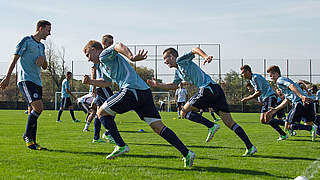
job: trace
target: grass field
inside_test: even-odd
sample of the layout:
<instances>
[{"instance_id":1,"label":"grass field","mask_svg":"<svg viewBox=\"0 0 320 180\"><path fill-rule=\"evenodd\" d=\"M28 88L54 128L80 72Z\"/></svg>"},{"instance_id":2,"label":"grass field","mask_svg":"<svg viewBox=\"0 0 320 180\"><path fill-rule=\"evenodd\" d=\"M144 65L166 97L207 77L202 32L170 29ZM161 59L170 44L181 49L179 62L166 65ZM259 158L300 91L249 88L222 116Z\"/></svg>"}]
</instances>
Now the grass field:
<instances>
[{"instance_id":1,"label":"grass field","mask_svg":"<svg viewBox=\"0 0 320 180\"><path fill-rule=\"evenodd\" d=\"M105 143L96 144L91 143L93 136L93 122L90 126L91 132L82 132L85 116L83 112L76 112L76 116L81 119L82 123L72 123L69 112L65 111L62 116L63 123L56 123L57 111L44 111L38 122L38 143L50 150L48 151L32 151L27 148L22 138L25 128L27 115L23 111L13 110L0 110L0 179L224 179L293 179L297 176L303 175L307 167L317 160L320 156L320 141L312 142L309 132L301 131L294 137L290 137L287 141L277 142L278 135L274 130L267 126L259 123L257 114L234 113L233 117L244 129L253 143L259 151L252 157L242 157L245 147L241 140L229 129L220 122L221 128L210 143L204 143L207 133L206 127L187 120L175 119L177 113L162 113L161 115L165 124L172 129L191 150L196 153L195 165L190 169L183 168L182 155L159 136L153 133L147 124L140 120L133 111L116 117L116 122L123 138L130 148L130 152L113 160L105 160L106 155L113 151L113 145ZM314 173L314 179L320 179L320 172ZM138 132L140 128L144 129L144 133ZM206 118L210 118L209 114L205 113Z\"/></svg>"}]
</instances>

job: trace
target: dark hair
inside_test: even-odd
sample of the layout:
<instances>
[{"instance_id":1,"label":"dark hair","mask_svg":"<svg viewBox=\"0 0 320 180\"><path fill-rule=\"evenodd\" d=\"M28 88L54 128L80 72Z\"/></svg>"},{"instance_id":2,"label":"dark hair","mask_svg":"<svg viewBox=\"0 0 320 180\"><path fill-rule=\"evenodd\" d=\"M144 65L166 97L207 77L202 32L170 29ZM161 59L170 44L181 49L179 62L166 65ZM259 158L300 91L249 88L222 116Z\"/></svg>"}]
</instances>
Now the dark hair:
<instances>
[{"instance_id":1,"label":"dark hair","mask_svg":"<svg viewBox=\"0 0 320 180\"><path fill-rule=\"evenodd\" d=\"M240 70L249 71L251 73L252 73L251 68L249 65L243 65L240 69Z\"/></svg>"},{"instance_id":2,"label":"dark hair","mask_svg":"<svg viewBox=\"0 0 320 180\"><path fill-rule=\"evenodd\" d=\"M267 73L271 72L276 73L278 73L280 77L281 75L280 68L278 66L274 65L272 66L271 66L267 69Z\"/></svg>"},{"instance_id":3,"label":"dark hair","mask_svg":"<svg viewBox=\"0 0 320 180\"><path fill-rule=\"evenodd\" d=\"M69 71L65 74L67 75L71 75L73 73Z\"/></svg>"},{"instance_id":4,"label":"dark hair","mask_svg":"<svg viewBox=\"0 0 320 180\"><path fill-rule=\"evenodd\" d=\"M178 57L178 53L176 49L172 48L168 48L164 50L163 53L163 54L167 53L172 54L176 59Z\"/></svg>"},{"instance_id":5,"label":"dark hair","mask_svg":"<svg viewBox=\"0 0 320 180\"><path fill-rule=\"evenodd\" d=\"M40 27L44 27L43 28L47 26L50 26L52 24L48 21L45 20L41 20L37 22L36 28L37 32L40 28Z\"/></svg>"},{"instance_id":6,"label":"dark hair","mask_svg":"<svg viewBox=\"0 0 320 180\"><path fill-rule=\"evenodd\" d=\"M102 42L106 41L104 40L108 38L113 39L113 36L109 34L107 34L102 37Z\"/></svg>"},{"instance_id":7,"label":"dark hair","mask_svg":"<svg viewBox=\"0 0 320 180\"><path fill-rule=\"evenodd\" d=\"M246 84L246 87L253 87L253 86L250 82Z\"/></svg>"},{"instance_id":8,"label":"dark hair","mask_svg":"<svg viewBox=\"0 0 320 180\"><path fill-rule=\"evenodd\" d=\"M318 91L318 87L315 85L313 85L311 89L312 89L312 93L316 93Z\"/></svg>"}]
</instances>

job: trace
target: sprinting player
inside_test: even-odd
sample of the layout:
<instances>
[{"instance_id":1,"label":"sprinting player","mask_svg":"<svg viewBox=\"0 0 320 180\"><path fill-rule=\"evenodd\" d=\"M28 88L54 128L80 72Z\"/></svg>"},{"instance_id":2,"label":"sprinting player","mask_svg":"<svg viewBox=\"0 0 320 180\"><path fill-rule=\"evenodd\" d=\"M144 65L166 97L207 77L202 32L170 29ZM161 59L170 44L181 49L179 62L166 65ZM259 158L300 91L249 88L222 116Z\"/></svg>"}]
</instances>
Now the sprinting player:
<instances>
[{"instance_id":1,"label":"sprinting player","mask_svg":"<svg viewBox=\"0 0 320 180\"><path fill-rule=\"evenodd\" d=\"M103 50L102 45L98 42L93 40L88 42L83 51L90 61L96 64L100 63L103 74L115 81L120 86L120 91L108 99L99 109L97 113L104 127L108 130L115 141L116 145L114 151L105 158L112 159L122 154L129 152L129 148L120 135L114 120L115 113L119 113L121 114L133 110L139 115L140 119L148 123L151 128L158 134L177 149L179 150L184 157L184 167L191 167L195 158L195 154L186 147L180 140L173 131L164 125L153 101L153 97L149 87L134 70L128 62L124 59L123 55L132 61L137 61L146 59L148 53L140 50L138 54L133 55L128 47L120 43L115 44L115 45ZM85 75L83 78L83 83L88 84L93 84L93 80L89 76Z\"/></svg>"},{"instance_id":2,"label":"sprinting player","mask_svg":"<svg viewBox=\"0 0 320 180\"><path fill-rule=\"evenodd\" d=\"M72 74L71 72L67 72L66 74L66 78L63 80L61 90L61 100L60 109L58 113L57 122L62 122L61 117L63 110L67 108L69 109L71 117L72 117L74 123L77 123L81 121L79 120L77 120L74 115L74 112L72 102L70 96L74 97L72 98L76 98L72 93L70 87L70 79L72 78Z\"/></svg>"},{"instance_id":3,"label":"sprinting player","mask_svg":"<svg viewBox=\"0 0 320 180\"><path fill-rule=\"evenodd\" d=\"M18 85L21 92L32 108L31 112L29 114L27 122L25 134L24 134L23 138L26 143L27 147L33 150L46 150L46 148L42 147L36 142L37 128L37 120L42 112L43 111L42 92L42 82L40 74L41 69L47 69L48 64L45 55L45 46L41 42L41 40L45 40L50 35L51 27L51 23L45 20L40 20L36 26L36 31L33 35L24 37L17 46L15 53L12 60L5 77L0 84L0 88L4 90L8 86L12 72L15 67L16 63L19 62L18 71ZM20 61L18 61L20 57Z\"/></svg>"},{"instance_id":4,"label":"sprinting player","mask_svg":"<svg viewBox=\"0 0 320 180\"><path fill-rule=\"evenodd\" d=\"M199 55L205 59L204 64L212 62L212 56L209 56L199 48L195 48L190 52L178 58L178 52L173 48L167 48L163 53L163 57L165 65L166 64L171 68L176 68L175 73L175 77L172 83L158 83L153 77L153 80L148 80L149 85L153 87L157 87L165 89L177 89L180 82L185 81L189 82L197 86L199 89L198 93L193 96L184 106L181 112L182 117L203 125L207 127L209 132L207 137L206 142L209 142L213 137L215 133L219 128L219 125L214 123L203 117L198 113L199 109L204 109L210 107L212 107L222 119L225 125L235 132L242 140L245 144L247 148L244 156L248 156L252 155L257 151L250 141L244 130L233 120L230 114L229 107L224 93L221 87L215 82L198 66L191 60L195 57L194 53L195 54Z\"/></svg>"},{"instance_id":5,"label":"sprinting player","mask_svg":"<svg viewBox=\"0 0 320 180\"><path fill-rule=\"evenodd\" d=\"M292 104L292 108L290 111L286 120L285 127L288 130L306 130L312 132L312 141L314 141L316 137L316 128L312 124L315 118L314 111L312 104L312 99L309 98L296 83L294 83L291 79L281 76L280 68L276 65L268 67L267 71L270 77L277 85L277 86L285 96L286 99L278 106L269 110L266 115L267 119L271 119L274 114L281 109L283 109L290 100ZM301 119L305 117L307 125L300 124Z\"/></svg>"},{"instance_id":6,"label":"sprinting player","mask_svg":"<svg viewBox=\"0 0 320 180\"><path fill-rule=\"evenodd\" d=\"M213 108L208 108L208 110L212 117L215 123L216 122L217 122L221 120L222 119L218 118L215 117ZM202 115L205 110L201 109L200 108L199 113L201 115L202 117Z\"/></svg>"},{"instance_id":7,"label":"sprinting player","mask_svg":"<svg viewBox=\"0 0 320 180\"><path fill-rule=\"evenodd\" d=\"M280 136L277 140L284 140L288 138L287 134L278 126L280 125L284 125L284 121L276 119L274 117L269 121L267 121L266 114L270 109L272 107L276 107L277 105L277 97L271 86L267 80L262 76L258 74L252 73L251 67L249 65L245 65L240 68L242 77L249 80L255 91L254 93L242 99L241 102L246 102L250 100L255 99L259 97L261 101L263 104L261 108L260 121L263 124L268 124L278 132Z\"/></svg>"},{"instance_id":8,"label":"sprinting player","mask_svg":"<svg viewBox=\"0 0 320 180\"><path fill-rule=\"evenodd\" d=\"M183 83L181 82L178 89L176 89L175 93L174 100L177 106L178 116L179 119L181 119L181 114L180 112L185 104L186 101L188 97L187 88L186 90L183 86Z\"/></svg>"}]
</instances>

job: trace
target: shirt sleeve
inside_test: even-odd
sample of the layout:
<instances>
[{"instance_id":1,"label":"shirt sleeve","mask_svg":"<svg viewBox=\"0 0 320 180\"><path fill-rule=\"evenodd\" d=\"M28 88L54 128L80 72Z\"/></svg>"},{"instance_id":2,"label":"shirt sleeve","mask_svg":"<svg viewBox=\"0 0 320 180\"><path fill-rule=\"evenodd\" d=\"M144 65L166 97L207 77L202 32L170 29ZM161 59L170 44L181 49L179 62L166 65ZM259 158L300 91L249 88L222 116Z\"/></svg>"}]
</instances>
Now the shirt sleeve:
<instances>
[{"instance_id":1,"label":"shirt sleeve","mask_svg":"<svg viewBox=\"0 0 320 180\"><path fill-rule=\"evenodd\" d=\"M176 62L178 63L187 62L185 61L190 61L196 56L191 52L193 51L191 51L187 53L182 56L177 58Z\"/></svg>"},{"instance_id":2,"label":"shirt sleeve","mask_svg":"<svg viewBox=\"0 0 320 180\"><path fill-rule=\"evenodd\" d=\"M282 85L283 85L289 88L289 86L293 83L291 83L288 81L282 78L280 78L277 80L277 84Z\"/></svg>"},{"instance_id":3,"label":"shirt sleeve","mask_svg":"<svg viewBox=\"0 0 320 180\"><path fill-rule=\"evenodd\" d=\"M42 43L41 45L40 56L45 56L45 47Z\"/></svg>"},{"instance_id":4,"label":"shirt sleeve","mask_svg":"<svg viewBox=\"0 0 320 180\"><path fill-rule=\"evenodd\" d=\"M262 88L261 81L258 80L258 77L254 77L253 79L255 86L254 84L255 91L261 91L262 90L261 86Z\"/></svg>"},{"instance_id":5,"label":"shirt sleeve","mask_svg":"<svg viewBox=\"0 0 320 180\"><path fill-rule=\"evenodd\" d=\"M105 61L107 61L112 59L119 53L114 49L115 45L112 46L102 51L102 53L100 55L100 60Z\"/></svg>"},{"instance_id":6,"label":"shirt sleeve","mask_svg":"<svg viewBox=\"0 0 320 180\"><path fill-rule=\"evenodd\" d=\"M175 76L173 82L173 83L178 85L181 81L182 83L182 79L180 78L178 74L178 70L175 71Z\"/></svg>"},{"instance_id":7,"label":"shirt sleeve","mask_svg":"<svg viewBox=\"0 0 320 180\"><path fill-rule=\"evenodd\" d=\"M27 41L28 37L26 37L22 39L16 47L15 54L21 56L23 55L27 48Z\"/></svg>"}]
</instances>

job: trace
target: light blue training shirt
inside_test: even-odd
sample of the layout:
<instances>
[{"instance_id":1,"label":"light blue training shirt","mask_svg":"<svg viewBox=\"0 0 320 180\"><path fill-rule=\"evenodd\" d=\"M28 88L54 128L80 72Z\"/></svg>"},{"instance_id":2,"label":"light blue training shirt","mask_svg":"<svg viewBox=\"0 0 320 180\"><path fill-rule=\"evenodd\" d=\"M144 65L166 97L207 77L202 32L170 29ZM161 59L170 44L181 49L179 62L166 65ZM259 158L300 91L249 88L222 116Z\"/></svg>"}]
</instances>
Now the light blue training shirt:
<instances>
[{"instance_id":1,"label":"light blue training shirt","mask_svg":"<svg viewBox=\"0 0 320 180\"><path fill-rule=\"evenodd\" d=\"M62 83L61 92L61 97L64 98L70 97L70 96L67 92L67 88L70 92L70 82L66 79L64 79Z\"/></svg>"},{"instance_id":2,"label":"light blue training shirt","mask_svg":"<svg viewBox=\"0 0 320 180\"><path fill-rule=\"evenodd\" d=\"M37 42L32 36L25 36L16 47L15 54L20 56L20 60L18 62L18 79L17 83L24 81L30 81L40 86L42 86L42 82L40 74L41 70L41 67L37 66L35 63L39 56L45 56L45 46L41 42Z\"/></svg>"},{"instance_id":3,"label":"light blue training shirt","mask_svg":"<svg viewBox=\"0 0 320 180\"><path fill-rule=\"evenodd\" d=\"M207 87L210 83L214 84L218 84L216 82L212 80L210 76L207 74L195 63L191 60L196 56L191 52L189 52L180 57L179 56L176 60L178 67L175 72L175 76L173 82L173 83L178 84L183 81L186 81L191 83L195 85L199 88Z\"/></svg>"},{"instance_id":4,"label":"light blue training shirt","mask_svg":"<svg viewBox=\"0 0 320 180\"><path fill-rule=\"evenodd\" d=\"M138 90L144 90L149 89L149 87L146 83L136 72L123 56L118 53L114 48L114 46L112 46L102 51L99 58L101 62L100 64L100 68L103 74L114 81L119 85L120 89L127 88L133 90L137 89Z\"/></svg>"},{"instance_id":5,"label":"light blue training shirt","mask_svg":"<svg viewBox=\"0 0 320 180\"><path fill-rule=\"evenodd\" d=\"M289 86L292 84L296 87L301 94L307 97L307 94L295 83L290 79L285 77L279 77L276 82L277 86L282 92L285 96L285 98L290 100L293 104L301 102L301 98L289 89Z\"/></svg>"},{"instance_id":6,"label":"light blue training shirt","mask_svg":"<svg viewBox=\"0 0 320 180\"><path fill-rule=\"evenodd\" d=\"M275 93L270 84L264 77L259 74L254 74L253 72L251 79L250 78L250 83L251 83L255 90L256 91L261 91L261 93L260 97L262 101L262 102L268 97L272 95L275 95Z\"/></svg>"},{"instance_id":7,"label":"light blue training shirt","mask_svg":"<svg viewBox=\"0 0 320 180\"><path fill-rule=\"evenodd\" d=\"M318 100L319 102L320 98L320 91L319 89L316 93L316 100Z\"/></svg>"}]
</instances>

